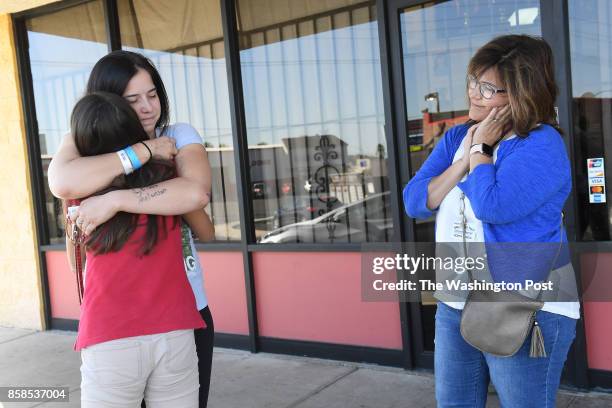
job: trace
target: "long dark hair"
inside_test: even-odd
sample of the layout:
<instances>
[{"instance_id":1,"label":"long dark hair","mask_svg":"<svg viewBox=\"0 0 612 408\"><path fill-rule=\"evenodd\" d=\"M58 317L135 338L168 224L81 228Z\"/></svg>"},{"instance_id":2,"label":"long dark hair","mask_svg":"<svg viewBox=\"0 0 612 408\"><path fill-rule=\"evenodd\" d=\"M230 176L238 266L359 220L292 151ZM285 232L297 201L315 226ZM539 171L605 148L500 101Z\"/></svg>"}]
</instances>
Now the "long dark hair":
<instances>
[{"instance_id":1,"label":"long dark hair","mask_svg":"<svg viewBox=\"0 0 612 408\"><path fill-rule=\"evenodd\" d=\"M470 61L468 67L468 73L477 77L490 68L496 69L502 86L507 92L511 109L513 131L519 136L525 136L540 123L545 123L554 127L561 133L556 119L555 102L558 90L555 80L553 55L552 50L548 43L541 38L524 35L503 35L495 38L479 48Z\"/></svg>"},{"instance_id":2,"label":"long dark hair","mask_svg":"<svg viewBox=\"0 0 612 408\"><path fill-rule=\"evenodd\" d=\"M129 146L149 139L136 114L124 98L115 94L106 92L94 92L85 96L76 103L71 116L71 129L75 144L81 156L93 156L115 152ZM87 240L86 246L97 254L101 254L120 250L134 231L140 215L120 212L94 231ZM117 178L111 187L96 194L100 194L116 189L143 188L176 176L174 165L168 161L151 160L142 167L129 175ZM156 244L159 232L157 216L148 215L145 237L143 237L142 254L148 254ZM165 234L165 223L161 223Z\"/></svg>"},{"instance_id":3,"label":"long dark hair","mask_svg":"<svg viewBox=\"0 0 612 408\"><path fill-rule=\"evenodd\" d=\"M117 95L122 96L129 82L141 68L150 74L153 83L156 88L157 93L160 103L160 118L156 124L156 128L161 128L163 135L169 123L169 100L163 82L159 73L151 61L141 54L129 51L119 50L110 53L103 57L95 64L89 77L86 89L87 94L95 92L109 92Z\"/></svg>"}]
</instances>

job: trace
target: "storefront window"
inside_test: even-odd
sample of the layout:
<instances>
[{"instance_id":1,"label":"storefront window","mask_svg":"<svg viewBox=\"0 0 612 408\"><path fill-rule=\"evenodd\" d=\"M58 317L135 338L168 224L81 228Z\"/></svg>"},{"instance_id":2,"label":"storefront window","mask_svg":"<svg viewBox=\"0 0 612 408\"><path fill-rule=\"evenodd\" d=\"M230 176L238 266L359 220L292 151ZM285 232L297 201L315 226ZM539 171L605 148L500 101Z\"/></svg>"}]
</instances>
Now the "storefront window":
<instances>
[{"instance_id":1,"label":"storefront window","mask_svg":"<svg viewBox=\"0 0 612 408\"><path fill-rule=\"evenodd\" d=\"M48 221L47 227L51 244L64 242L63 216L61 217L61 202L54 198L48 188L47 171L51 159L57 150L63 136L70 131L69 121L72 108L79 97L83 94L91 69L96 61L107 53L103 1L97 0L38 17L27 19L26 24L28 35L30 64L32 76L45 189L45 205Z\"/></svg>"},{"instance_id":2,"label":"storefront window","mask_svg":"<svg viewBox=\"0 0 612 408\"><path fill-rule=\"evenodd\" d=\"M237 0L237 14L240 37L240 57L248 138L251 182L249 192L252 199L256 236L259 243L289 243L377 242L390 240L393 233L389 195L378 33L375 2L340 0L329 2L306 2L298 0Z\"/></svg>"},{"instance_id":3,"label":"storefront window","mask_svg":"<svg viewBox=\"0 0 612 408\"><path fill-rule=\"evenodd\" d=\"M611 218L612 214L607 192L607 180L612 173L612 5L607 0L569 0L569 20L573 107L573 134L575 142L576 189L579 212L579 225L578 238L587 241L610 241L612 226Z\"/></svg>"},{"instance_id":4,"label":"storefront window","mask_svg":"<svg viewBox=\"0 0 612 408\"><path fill-rule=\"evenodd\" d=\"M238 206L227 80L220 7L219 0L188 0L184 1L162 0L153 2L146 0L118 0L121 40L124 49L142 53L151 59L160 72L170 99L171 121L191 124L203 138L212 170L213 185L211 202L206 209L215 226L217 241L240 240L240 222Z\"/></svg>"}]
</instances>

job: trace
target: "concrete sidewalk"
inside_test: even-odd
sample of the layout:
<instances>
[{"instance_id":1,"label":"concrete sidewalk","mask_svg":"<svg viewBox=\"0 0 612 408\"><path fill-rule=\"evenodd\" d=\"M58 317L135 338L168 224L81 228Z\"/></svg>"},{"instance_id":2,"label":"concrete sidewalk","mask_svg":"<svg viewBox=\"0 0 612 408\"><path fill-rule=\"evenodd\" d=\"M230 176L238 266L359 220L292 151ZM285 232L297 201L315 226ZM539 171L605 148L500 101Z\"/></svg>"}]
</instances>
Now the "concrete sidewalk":
<instances>
[{"instance_id":1,"label":"concrete sidewalk","mask_svg":"<svg viewBox=\"0 0 612 408\"><path fill-rule=\"evenodd\" d=\"M364 408L435 407L432 373L413 373L399 369L315 359L284 356L261 353L257 354L227 349L215 349L209 408ZM74 332L51 331L39 332L18 329L0 328L0 386L67 386L70 390L70 403L0 403L0 407L79 407L80 390L79 354L71 350L76 336ZM612 407L612 395L592 392L588 394L560 391L557 406L565 408L595 407ZM498 398L490 393L488 407L499 407Z\"/></svg>"}]
</instances>

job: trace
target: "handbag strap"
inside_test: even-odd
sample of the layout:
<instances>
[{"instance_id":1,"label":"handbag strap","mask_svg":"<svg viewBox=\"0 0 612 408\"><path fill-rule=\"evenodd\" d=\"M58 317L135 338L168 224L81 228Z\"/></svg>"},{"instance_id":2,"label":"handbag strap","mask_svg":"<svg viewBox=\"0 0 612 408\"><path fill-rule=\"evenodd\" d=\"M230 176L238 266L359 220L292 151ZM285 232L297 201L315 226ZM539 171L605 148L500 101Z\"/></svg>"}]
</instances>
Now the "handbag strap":
<instances>
[{"instance_id":1,"label":"handbag strap","mask_svg":"<svg viewBox=\"0 0 612 408\"><path fill-rule=\"evenodd\" d=\"M75 266L79 304L82 304L82 301L84 292L83 269L82 254L85 237L77 225L70 220L66 210L66 234L73 245L73 251ZM78 200L68 200L67 207L73 205L77 205L79 204Z\"/></svg>"},{"instance_id":2,"label":"handbag strap","mask_svg":"<svg viewBox=\"0 0 612 408\"><path fill-rule=\"evenodd\" d=\"M73 229L74 256L77 282L77 287L79 299L79 304L82 304L82 302L84 291L83 275L82 254L82 238L83 234L81 234L80 229L74 224Z\"/></svg>"}]
</instances>

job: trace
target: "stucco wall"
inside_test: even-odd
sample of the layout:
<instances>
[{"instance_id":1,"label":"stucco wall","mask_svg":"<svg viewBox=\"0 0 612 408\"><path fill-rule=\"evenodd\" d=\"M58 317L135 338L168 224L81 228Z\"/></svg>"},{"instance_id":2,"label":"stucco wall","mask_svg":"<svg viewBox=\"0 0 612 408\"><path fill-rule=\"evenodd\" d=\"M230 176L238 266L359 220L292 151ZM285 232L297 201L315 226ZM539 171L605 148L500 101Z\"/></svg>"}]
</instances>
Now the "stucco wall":
<instances>
[{"instance_id":1,"label":"stucco wall","mask_svg":"<svg viewBox=\"0 0 612 408\"><path fill-rule=\"evenodd\" d=\"M10 15L2 14L0 19L0 211L0 325L25 328L43 329L43 320L42 295L40 277L32 194L26 144L26 139L20 95L16 61L15 48Z\"/></svg>"}]
</instances>

